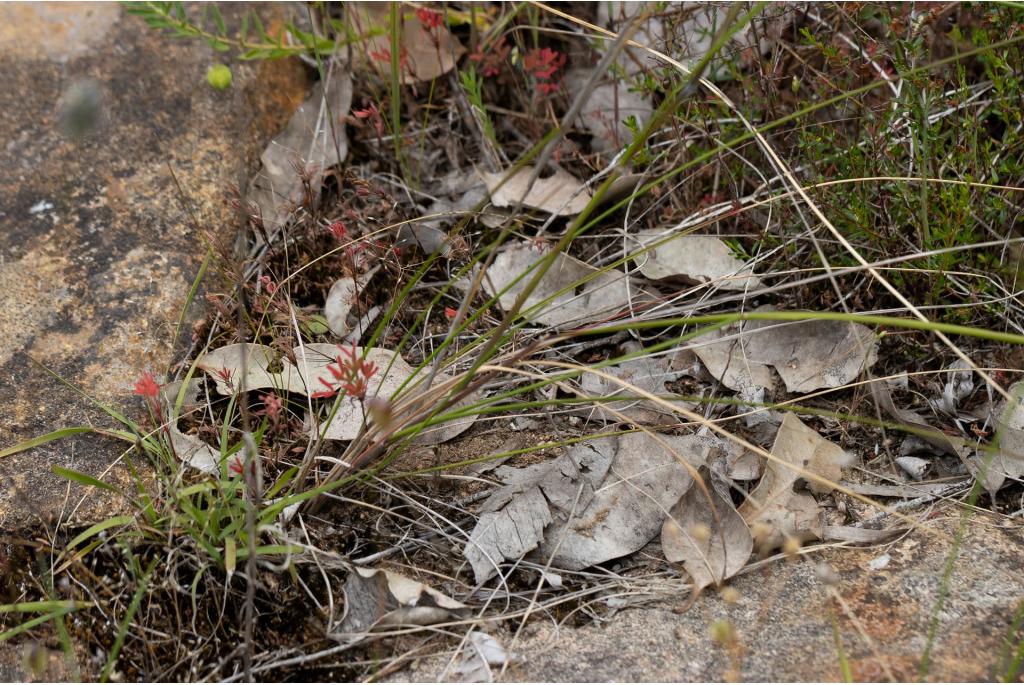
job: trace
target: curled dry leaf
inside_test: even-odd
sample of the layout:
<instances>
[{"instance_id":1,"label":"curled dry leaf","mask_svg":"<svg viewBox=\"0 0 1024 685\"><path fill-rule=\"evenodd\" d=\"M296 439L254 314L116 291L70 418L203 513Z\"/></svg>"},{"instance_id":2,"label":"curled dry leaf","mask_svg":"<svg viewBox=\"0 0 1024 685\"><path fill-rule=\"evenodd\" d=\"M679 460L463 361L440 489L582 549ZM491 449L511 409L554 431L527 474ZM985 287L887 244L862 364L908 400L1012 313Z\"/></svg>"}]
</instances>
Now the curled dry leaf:
<instances>
[{"instance_id":1,"label":"curled dry leaf","mask_svg":"<svg viewBox=\"0 0 1024 685\"><path fill-rule=\"evenodd\" d=\"M584 184L569 173L559 169L553 174L547 177L538 177L531 187L529 183L534 174L534 167L528 166L515 172L506 180L507 173L493 173L485 172L481 174L494 205L501 208L513 207L521 201L524 206L544 211L551 214L568 216L577 214L585 208L591 199L591 194Z\"/></svg>"},{"instance_id":2,"label":"curled dry leaf","mask_svg":"<svg viewBox=\"0 0 1024 685\"><path fill-rule=\"evenodd\" d=\"M972 476L979 480L986 491L993 495L1003 486L1007 477L1018 479L1024 474L1024 463L1018 455L1024 454L1024 432L1011 430L1002 431L1003 438L1000 450L977 450L975 445L960 437L946 434L930 426L924 417L913 411L896 407L885 384L877 381L870 384L872 395L883 411L899 424L913 430L916 435L909 437L903 444L913 446L922 440L938 452L960 458ZM906 460L903 464L915 464ZM1024 416L1020 422L1024 426ZM997 418L997 428L1001 424Z\"/></svg>"},{"instance_id":3,"label":"curled dry leaf","mask_svg":"<svg viewBox=\"0 0 1024 685\"><path fill-rule=\"evenodd\" d=\"M379 266L363 274L358 279L350 276L345 276L337 280L332 286L326 298L324 308L324 315L329 329L337 336L343 338L351 331L349 316L360 294L378 270Z\"/></svg>"},{"instance_id":4,"label":"curled dry leaf","mask_svg":"<svg viewBox=\"0 0 1024 685\"><path fill-rule=\"evenodd\" d=\"M500 467L494 473L504 484L487 499L463 553L473 568L476 582L482 583L495 575L501 562L520 558L537 547L544 537L545 529L556 520L565 522L575 513L582 511L593 500L595 490L608 472L615 450L615 440L609 437L575 445L556 459L520 469Z\"/></svg>"},{"instance_id":5,"label":"curled dry leaf","mask_svg":"<svg viewBox=\"0 0 1024 685\"><path fill-rule=\"evenodd\" d=\"M431 80L443 75L453 68L466 49L452 35L442 21L436 26L427 26L423 24L413 5L401 4L400 9L399 55L401 83L408 84ZM359 35L370 36L367 40L357 42L353 45L374 68L386 75L391 74L391 10L393 3L373 2L359 2L347 4L353 26ZM443 7L439 5L429 10L440 14Z\"/></svg>"},{"instance_id":6,"label":"curled dry leaf","mask_svg":"<svg viewBox=\"0 0 1024 685\"><path fill-rule=\"evenodd\" d=\"M176 420L168 423L166 429L173 450L178 459L189 466L208 473L218 473L220 458L219 452L197 437L185 434L180 431ZM171 417L179 393L182 387L182 381L177 381L161 387L159 395L165 417ZM199 398L200 385L198 379L190 379L184 393L181 412L189 412L199 407Z\"/></svg>"},{"instance_id":7,"label":"curled dry leaf","mask_svg":"<svg viewBox=\"0 0 1024 685\"><path fill-rule=\"evenodd\" d=\"M794 323L748 319L737 326L716 330L695 340L691 347L712 375L728 387L741 392L772 385L769 367L774 367L791 393L809 392L822 388L834 388L851 382L877 360L877 343L871 330L861 324L820 320L799 321ZM754 311L771 311L772 307L763 307Z\"/></svg>"},{"instance_id":8,"label":"curled dry leaf","mask_svg":"<svg viewBox=\"0 0 1024 685\"><path fill-rule=\"evenodd\" d=\"M654 247L649 247L666 238L666 231L647 230L638 233L637 238L641 246L650 248L636 257L635 261L644 276L656 280L677 278L695 284L709 283L723 290L741 291L760 287L761 282L744 262L734 257L729 246L717 237L700 235L680 235Z\"/></svg>"},{"instance_id":9,"label":"curled dry leaf","mask_svg":"<svg viewBox=\"0 0 1024 685\"><path fill-rule=\"evenodd\" d=\"M576 326L589 322L608 319L620 312L649 301L652 295L638 286L622 272L615 270L601 271L563 253L559 253L523 306L520 313L527 319L558 328ZM524 272L543 258L548 252L528 242L519 242L511 245L498 255L488 270L484 283L489 294L494 295L504 290L499 299L500 306L507 310L513 307L518 296L533 278L534 270L524 276Z\"/></svg>"},{"instance_id":10,"label":"curled dry leaf","mask_svg":"<svg viewBox=\"0 0 1024 685\"><path fill-rule=\"evenodd\" d=\"M666 558L672 562L681 562L693 578L694 590L698 591L711 584L718 584L736 574L747 562L753 549L753 539L746 523L729 501L711 487L711 472L706 466L699 470L705 489L694 483L672 508L668 517L662 527L661 542Z\"/></svg>"},{"instance_id":11,"label":"curled dry leaf","mask_svg":"<svg viewBox=\"0 0 1024 685\"><path fill-rule=\"evenodd\" d=\"M822 530L818 504L811 495L795 492L794 487L798 481L805 479L808 489L816 493L827 493L840 480L842 467L849 463L849 456L838 446L826 440L800 421L795 414L786 412L770 453L780 461L769 460L762 480L746 502L741 505L739 512L754 532L754 544L762 551L779 547L786 537L793 536L801 539L821 538ZM790 465L824 479L827 483L805 477Z\"/></svg>"},{"instance_id":12,"label":"curled dry leaf","mask_svg":"<svg viewBox=\"0 0 1024 685\"><path fill-rule=\"evenodd\" d=\"M300 172L310 175L310 187L318 194L326 170L344 161L347 155L347 140L344 121L349 112L352 96L352 82L346 66L336 66L326 82L321 80L313 88L308 98L292 116L285 130L273 139L261 155L262 169L253 179L247 194L248 201L258 206L264 225L270 228L277 228L286 222L291 214L304 200L304 188Z\"/></svg>"},{"instance_id":13,"label":"curled dry leaf","mask_svg":"<svg viewBox=\"0 0 1024 685\"><path fill-rule=\"evenodd\" d=\"M995 423L998 437L998 451L991 453L982 452L978 457L978 472L985 470L986 476L984 484L989 492L994 495L1004 484L1006 479L1020 481L1024 476L1024 403L1021 398L1024 394L1024 381L1011 386L1007 391L1014 400L1004 402L996 413Z\"/></svg>"},{"instance_id":14,"label":"curled dry leaf","mask_svg":"<svg viewBox=\"0 0 1024 685\"><path fill-rule=\"evenodd\" d=\"M296 364L284 358L278 359L271 347L251 343L241 343L223 347L205 354L196 364L216 381L218 392L223 395L268 388L307 395L329 389L320 379L333 379L328 367L335 363L340 351L337 345L321 343L298 346L292 350ZM354 352L377 366L377 372L368 380L366 400L376 397L390 399L407 380L414 375L415 370L397 353L381 348L357 348ZM364 422L363 405L356 398L344 397L324 437L331 440L352 440L359 434ZM470 427L475 419L474 415L424 429L413 442L419 445L433 445L450 440ZM430 398L423 398L418 407L427 406L440 400L451 378L441 371L430 389ZM400 400L415 398L426 376L422 373L403 389ZM477 400L471 394L452 409L467 405ZM243 359L247 368L244 383L242 377Z\"/></svg>"},{"instance_id":15,"label":"curled dry leaf","mask_svg":"<svg viewBox=\"0 0 1024 685\"><path fill-rule=\"evenodd\" d=\"M385 570L355 567L349 575L344 587L346 613L341 625L341 633L358 634L386 626L409 625L429 625L453 619L465 615L468 610L464 604L424 584L397 573Z\"/></svg>"}]
</instances>

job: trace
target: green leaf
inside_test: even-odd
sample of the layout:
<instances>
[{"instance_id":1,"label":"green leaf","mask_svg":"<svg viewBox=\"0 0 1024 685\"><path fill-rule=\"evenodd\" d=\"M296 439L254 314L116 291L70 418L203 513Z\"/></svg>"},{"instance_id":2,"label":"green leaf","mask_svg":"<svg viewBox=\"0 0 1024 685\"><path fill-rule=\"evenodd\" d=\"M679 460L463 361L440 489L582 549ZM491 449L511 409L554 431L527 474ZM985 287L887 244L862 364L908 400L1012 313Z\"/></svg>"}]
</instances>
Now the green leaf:
<instances>
[{"instance_id":1,"label":"green leaf","mask_svg":"<svg viewBox=\"0 0 1024 685\"><path fill-rule=\"evenodd\" d=\"M84 485L96 487L109 491L122 494L120 489L112 485L87 474L74 470L61 467L55 465L51 467L51 471L58 476Z\"/></svg>"},{"instance_id":2,"label":"green leaf","mask_svg":"<svg viewBox=\"0 0 1024 685\"><path fill-rule=\"evenodd\" d=\"M57 440L79 434L90 432L94 430L94 428L83 426L60 429L22 442L0 451L0 458L10 456L42 445Z\"/></svg>"},{"instance_id":3,"label":"green leaf","mask_svg":"<svg viewBox=\"0 0 1024 685\"><path fill-rule=\"evenodd\" d=\"M326 333L329 329L326 318L321 315L312 315L309 320L305 322L305 327L311 335L321 335Z\"/></svg>"},{"instance_id":4,"label":"green leaf","mask_svg":"<svg viewBox=\"0 0 1024 685\"><path fill-rule=\"evenodd\" d=\"M210 7L210 12L216 25L218 32L222 35L226 34L226 28L224 19L218 7L215 3L210 3L207 5L203 5Z\"/></svg>"},{"instance_id":5,"label":"green leaf","mask_svg":"<svg viewBox=\"0 0 1024 685\"><path fill-rule=\"evenodd\" d=\"M104 531L114 527L132 524L135 520L133 516L129 515L122 515L109 518L91 526L73 539L67 546L67 550L71 550L90 538Z\"/></svg>"}]
</instances>

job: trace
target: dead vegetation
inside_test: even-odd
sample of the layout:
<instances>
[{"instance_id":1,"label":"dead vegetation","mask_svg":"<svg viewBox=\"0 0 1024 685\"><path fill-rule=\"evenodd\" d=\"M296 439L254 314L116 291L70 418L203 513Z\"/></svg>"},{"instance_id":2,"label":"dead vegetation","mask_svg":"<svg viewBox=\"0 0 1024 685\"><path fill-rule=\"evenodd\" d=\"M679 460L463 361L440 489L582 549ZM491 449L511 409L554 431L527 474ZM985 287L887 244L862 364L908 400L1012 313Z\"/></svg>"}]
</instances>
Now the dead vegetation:
<instances>
[{"instance_id":1,"label":"dead vegetation","mask_svg":"<svg viewBox=\"0 0 1024 685\"><path fill-rule=\"evenodd\" d=\"M31 551L43 564L22 564L4 588L4 602L50 601L24 634L72 652L84 677L203 680L381 678L423 655L454 648L449 677L473 681L515 676L515 636L531 616L544 612L571 626L620 603L728 589L729 578L836 543L880 546L905 533L929 535L923 506L984 507L1019 522L1024 441L1016 349L1024 341L1017 283L1021 162L1019 10L991 7L823 6L597 5L329 5L290 36L315 35L305 57L321 78L288 127L269 144L239 209L248 219L234 254L210 254L219 276L206 284L206 313L193 331L191 350L161 387L139 386L149 419L127 427L133 468L158 474L124 495L136 511L83 530L60 529L6 543L19 560Z\"/></svg>"}]
</instances>

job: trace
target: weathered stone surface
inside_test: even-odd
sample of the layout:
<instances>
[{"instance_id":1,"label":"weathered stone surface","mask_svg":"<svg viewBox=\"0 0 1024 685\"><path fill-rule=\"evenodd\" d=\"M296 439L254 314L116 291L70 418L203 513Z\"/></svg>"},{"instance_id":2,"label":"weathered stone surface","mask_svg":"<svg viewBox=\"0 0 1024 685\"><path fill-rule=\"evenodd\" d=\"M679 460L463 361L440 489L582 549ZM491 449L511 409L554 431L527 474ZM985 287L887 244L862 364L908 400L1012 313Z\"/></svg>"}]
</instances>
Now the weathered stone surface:
<instances>
[{"instance_id":1,"label":"weathered stone surface","mask_svg":"<svg viewBox=\"0 0 1024 685\"><path fill-rule=\"evenodd\" d=\"M231 241L240 222L227 203L233 186L244 187L267 140L283 126L308 89L307 71L297 60L232 64L235 85L226 92L215 91L204 82L208 65L227 59L200 42L176 40L157 34L113 3L0 4L0 334L5 342L0 348L0 449L67 425L111 425L111 420L30 362L35 358L98 399L139 417L142 405L131 397L133 382L144 368L161 374L170 360L175 323L206 247L189 220L168 169L173 169L197 214L200 226L218 241ZM0 530L23 527L74 507L79 494L49 472L54 463L98 475L124 450L121 443L86 435L0 460ZM102 110L95 129L82 138L72 138L60 125L59 101L70 87L87 79L98 89ZM77 516L109 515L108 504L93 500ZM270 27L277 8L261 8Z\"/></svg>"},{"instance_id":2,"label":"weathered stone surface","mask_svg":"<svg viewBox=\"0 0 1024 685\"><path fill-rule=\"evenodd\" d=\"M539 615L516 644L504 633L503 644L526 658L506 673L503 681L613 681L723 681L735 664L728 653L711 639L711 624L729 619L740 637L739 677L745 681L842 681L831 619L834 610L854 681L887 681L890 673L898 681L917 681L917 670L958 519L955 514L926 524L940 535L920 530L895 543L870 549L831 549L796 562L779 562L733 580L741 599L730 607L711 589L684 612L686 600L667 597L647 607L621 611L605 623L578 628L558 627L547 617ZM970 526L949 586L950 594L941 613L928 679L943 681L989 681L997 678L996 664L1016 608L1024 595L1024 547L1019 523L980 514ZM402 673L396 680L435 681L449 663L448 655L437 655ZM833 599L815 569L821 560L827 561L839 577L833 590L845 601L858 626ZM872 570L867 563L886 552L892 557L885 569Z\"/></svg>"}]
</instances>

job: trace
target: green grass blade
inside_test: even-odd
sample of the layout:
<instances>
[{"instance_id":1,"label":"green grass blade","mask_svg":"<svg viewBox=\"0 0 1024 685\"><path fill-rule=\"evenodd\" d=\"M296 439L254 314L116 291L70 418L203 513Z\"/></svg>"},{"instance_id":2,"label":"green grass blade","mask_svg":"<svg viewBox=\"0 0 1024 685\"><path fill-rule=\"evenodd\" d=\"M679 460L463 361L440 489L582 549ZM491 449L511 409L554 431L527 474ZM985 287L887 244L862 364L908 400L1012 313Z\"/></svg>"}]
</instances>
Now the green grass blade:
<instances>
[{"instance_id":1,"label":"green grass blade","mask_svg":"<svg viewBox=\"0 0 1024 685\"><path fill-rule=\"evenodd\" d=\"M64 428L27 440L5 449L0 450L0 458L10 456L46 444L50 442L85 433L94 431L94 428L86 426L79 426Z\"/></svg>"},{"instance_id":2,"label":"green grass blade","mask_svg":"<svg viewBox=\"0 0 1024 685\"><path fill-rule=\"evenodd\" d=\"M132 524L135 520L134 516L129 515L113 516L92 526L91 526L73 539L67 546L68 551L72 550L83 542L100 533L114 527Z\"/></svg>"},{"instance_id":3,"label":"green grass blade","mask_svg":"<svg viewBox=\"0 0 1024 685\"><path fill-rule=\"evenodd\" d=\"M119 494L123 494L120 489L112 485L87 474L78 471L57 466L52 466L51 471L56 475L83 485L92 486Z\"/></svg>"}]
</instances>

